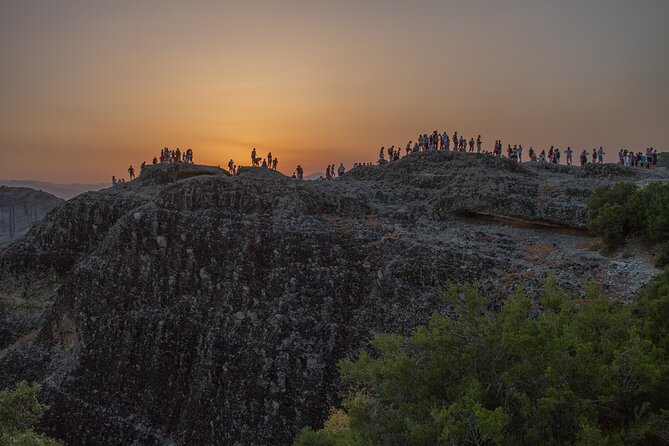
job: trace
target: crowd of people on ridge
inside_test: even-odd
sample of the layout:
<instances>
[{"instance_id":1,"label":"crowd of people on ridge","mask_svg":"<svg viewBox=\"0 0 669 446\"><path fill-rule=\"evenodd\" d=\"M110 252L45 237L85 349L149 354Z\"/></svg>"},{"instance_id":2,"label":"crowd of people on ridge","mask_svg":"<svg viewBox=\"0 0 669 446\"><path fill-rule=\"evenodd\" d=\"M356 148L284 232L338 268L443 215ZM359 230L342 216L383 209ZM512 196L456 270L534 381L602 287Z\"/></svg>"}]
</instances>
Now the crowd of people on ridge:
<instances>
[{"instance_id":1,"label":"crowd of people on ridge","mask_svg":"<svg viewBox=\"0 0 669 446\"><path fill-rule=\"evenodd\" d=\"M183 152L178 148L171 150L165 146L160 152L159 156L153 157L152 164L165 163L176 163L193 164L193 151L189 148ZM116 188L125 186L125 178L116 179L116 177L112 175L112 187ZM127 171L129 176L129 182L136 178L134 166L130 165ZM140 170L143 171L146 169L147 165L146 161L141 162Z\"/></svg>"},{"instance_id":2,"label":"crowd of people on ridge","mask_svg":"<svg viewBox=\"0 0 669 446\"><path fill-rule=\"evenodd\" d=\"M495 141L492 151L483 150L481 135L467 139L456 131L453 135L435 130L432 134L420 134L416 142L410 141L406 144L403 156L401 146L380 147L378 164L396 161L413 153L438 150L460 152L475 153L492 156L504 157L501 139ZM618 154L619 165L640 168L649 168L657 166L658 160L657 150L651 147L639 152L621 148ZM166 147L153 159L151 164L166 163L179 163L190 164L194 163L192 149L181 152L179 148L172 150ZM559 148L552 146L547 150L537 151L531 146L527 154L530 162L562 164L562 153ZM278 160L270 151L265 158L259 156L254 147L251 152L251 166L277 170ZM602 146L589 152L584 149L580 154L580 165L599 163L603 165L605 152ZM328 180L340 177L346 172L345 164L341 163L335 170L335 164L328 164L324 178L320 176L320 180ZM506 157L512 161L523 162L523 146L507 144ZM569 146L563 151L566 165L573 165L574 150ZM228 172L232 175L238 175L238 167L231 158L228 164ZM292 178L302 180L305 172L300 164L293 173ZM111 185L115 188L124 186L126 182L124 178L118 179L113 175ZM131 165L128 169L129 181L135 179L135 168ZM354 163L353 167L372 165L372 163ZM141 172L146 168L145 160L141 165Z\"/></svg>"},{"instance_id":3,"label":"crowd of people on ridge","mask_svg":"<svg viewBox=\"0 0 669 446\"><path fill-rule=\"evenodd\" d=\"M495 141L492 151L482 150L482 139L480 134L475 140L472 136L469 140L455 131L451 138L447 132L440 132L436 130L431 134L420 134L416 142L410 140L405 147L405 156L418 152L441 150L458 152L477 153L493 156L503 157L503 145L500 139ZM653 148L647 148L645 152L635 152L622 148L619 153L619 161L621 165L636 167L644 167L649 168L657 165L657 150ZM538 162L560 164L562 155L559 148L552 146L547 150L537 151L531 146L527 154L530 162ZM402 157L402 148L394 146L388 147L380 147L378 164L396 161ZM590 157L587 150L583 150L580 155L580 165L584 166L589 162L603 164L605 153L602 146L598 149L593 149ZM523 145L508 145L506 149L506 157L512 161L523 162ZM573 151L570 146L564 152L566 165L573 165ZM356 163L355 167L367 163Z\"/></svg>"}]
</instances>

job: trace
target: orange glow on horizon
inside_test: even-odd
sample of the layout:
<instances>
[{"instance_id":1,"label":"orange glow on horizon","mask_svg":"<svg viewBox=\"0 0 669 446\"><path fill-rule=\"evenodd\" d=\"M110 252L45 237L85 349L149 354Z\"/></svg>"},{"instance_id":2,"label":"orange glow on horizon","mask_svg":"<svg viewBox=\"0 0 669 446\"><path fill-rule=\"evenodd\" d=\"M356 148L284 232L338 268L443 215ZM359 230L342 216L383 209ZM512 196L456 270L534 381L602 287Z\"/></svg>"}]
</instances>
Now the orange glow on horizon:
<instances>
[{"instance_id":1,"label":"orange glow on horizon","mask_svg":"<svg viewBox=\"0 0 669 446\"><path fill-rule=\"evenodd\" d=\"M380 146L404 146L420 134L436 130L482 138L488 150L495 140L542 149L551 145L578 150L604 146L611 162L619 149L669 148L669 58L663 57L669 37L669 2L656 0L636 4L615 0L594 0L584 3L507 1L434 2L430 0L371 2L309 2L302 0L279 2L198 2L194 5L148 1L135 3L97 2L4 2L0 8L0 96L0 178L95 183L126 176L128 166L149 162L164 147L193 148L196 163L226 167L231 157L237 165L248 165L253 146L262 157L270 151L279 159L278 169L289 176L300 163L306 174L324 171L327 164L375 162Z\"/></svg>"}]
</instances>

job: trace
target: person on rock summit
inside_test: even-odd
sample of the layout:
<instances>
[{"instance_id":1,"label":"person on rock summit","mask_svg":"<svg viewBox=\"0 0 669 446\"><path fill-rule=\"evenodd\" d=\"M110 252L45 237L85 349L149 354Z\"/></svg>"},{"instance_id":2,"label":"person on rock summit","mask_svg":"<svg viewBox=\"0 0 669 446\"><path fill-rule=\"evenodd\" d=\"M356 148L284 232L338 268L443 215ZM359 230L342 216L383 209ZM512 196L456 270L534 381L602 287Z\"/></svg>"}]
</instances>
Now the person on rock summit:
<instances>
[{"instance_id":1,"label":"person on rock summit","mask_svg":"<svg viewBox=\"0 0 669 446\"><path fill-rule=\"evenodd\" d=\"M338 176L341 177L345 172L345 168L343 164L344 163L340 163L340 165L338 169Z\"/></svg>"},{"instance_id":2,"label":"person on rock summit","mask_svg":"<svg viewBox=\"0 0 669 446\"><path fill-rule=\"evenodd\" d=\"M133 180L135 177L135 171L132 165L130 165L128 169L129 176L130 180Z\"/></svg>"}]
</instances>

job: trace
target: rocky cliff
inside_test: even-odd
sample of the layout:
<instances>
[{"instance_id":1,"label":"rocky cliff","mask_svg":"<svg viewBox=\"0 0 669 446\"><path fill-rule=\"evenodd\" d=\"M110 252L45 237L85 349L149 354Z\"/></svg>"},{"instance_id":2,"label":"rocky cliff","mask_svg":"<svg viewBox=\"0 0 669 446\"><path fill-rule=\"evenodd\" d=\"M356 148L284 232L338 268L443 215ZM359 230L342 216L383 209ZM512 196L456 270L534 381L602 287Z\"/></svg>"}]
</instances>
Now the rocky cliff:
<instances>
[{"instance_id":1,"label":"rocky cliff","mask_svg":"<svg viewBox=\"0 0 669 446\"><path fill-rule=\"evenodd\" d=\"M0 248L4 247L27 232L34 222L41 220L47 212L62 203L64 201L48 193L28 188L20 187L12 187L0 186Z\"/></svg>"},{"instance_id":2,"label":"rocky cliff","mask_svg":"<svg viewBox=\"0 0 669 446\"><path fill-rule=\"evenodd\" d=\"M646 181L664 177L666 173L593 166L583 169L523 165L484 156L435 152L414 154L390 165L360 167L333 181L297 181L263 168L245 168L235 178L216 168L169 165L152 166L124 188L84 194L59 206L23 237L7 248L0 258L0 388L25 378L43 382L50 409L43 429L71 444L288 444L303 425L319 425L340 396L335 361L355 355L375 331L407 333L436 310L448 311L439 298L439 287L448 282L478 282L493 306L508 292L521 285L533 297L550 269L562 285L580 293L583 277L600 280L611 297L627 298L655 272L650 258L641 256L634 261L607 259L591 249L592 241L583 230L587 216L586 200L596 186L621 180Z\"/></svg>"}]
</instances>

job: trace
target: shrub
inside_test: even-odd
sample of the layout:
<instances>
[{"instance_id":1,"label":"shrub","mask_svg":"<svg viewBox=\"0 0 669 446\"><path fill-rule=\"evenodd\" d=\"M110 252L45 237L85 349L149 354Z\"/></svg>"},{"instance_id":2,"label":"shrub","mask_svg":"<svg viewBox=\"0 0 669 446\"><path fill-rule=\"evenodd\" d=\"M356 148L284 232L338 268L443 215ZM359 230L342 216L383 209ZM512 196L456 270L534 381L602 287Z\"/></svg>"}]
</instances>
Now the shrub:
<instances>
[{"instance_id":1,"label":"shrub","mask_svg":"<svg viewBox=\"0 0 669 446\"><path fill-rule=\"evenodd\" d=\"M658 264L663 265L669 261L669 248L666 244L669 240L669 183L653 183L642 189L637 188L634 184L621 182L610 188L598 188L593 196L588 202L590 209L590 214L587 227L590 232L602 238L604 251L611 252L623 246L626 239L630 236L638 236L656 244L659 255Z\"/></svg>"},{"instance_id":2,"label":"shrub","mask_svg":"<svg viewBox=\"0 0 669 446\"><path fill-rule=\"evenodd\" d=\"M0 446L57 446L61 443L42 434L35 432L34 428L48 408L36 399L41 387L36 383L30 384L23 381L13 390L0 391Z\"/></svg>"}]
</instances>

